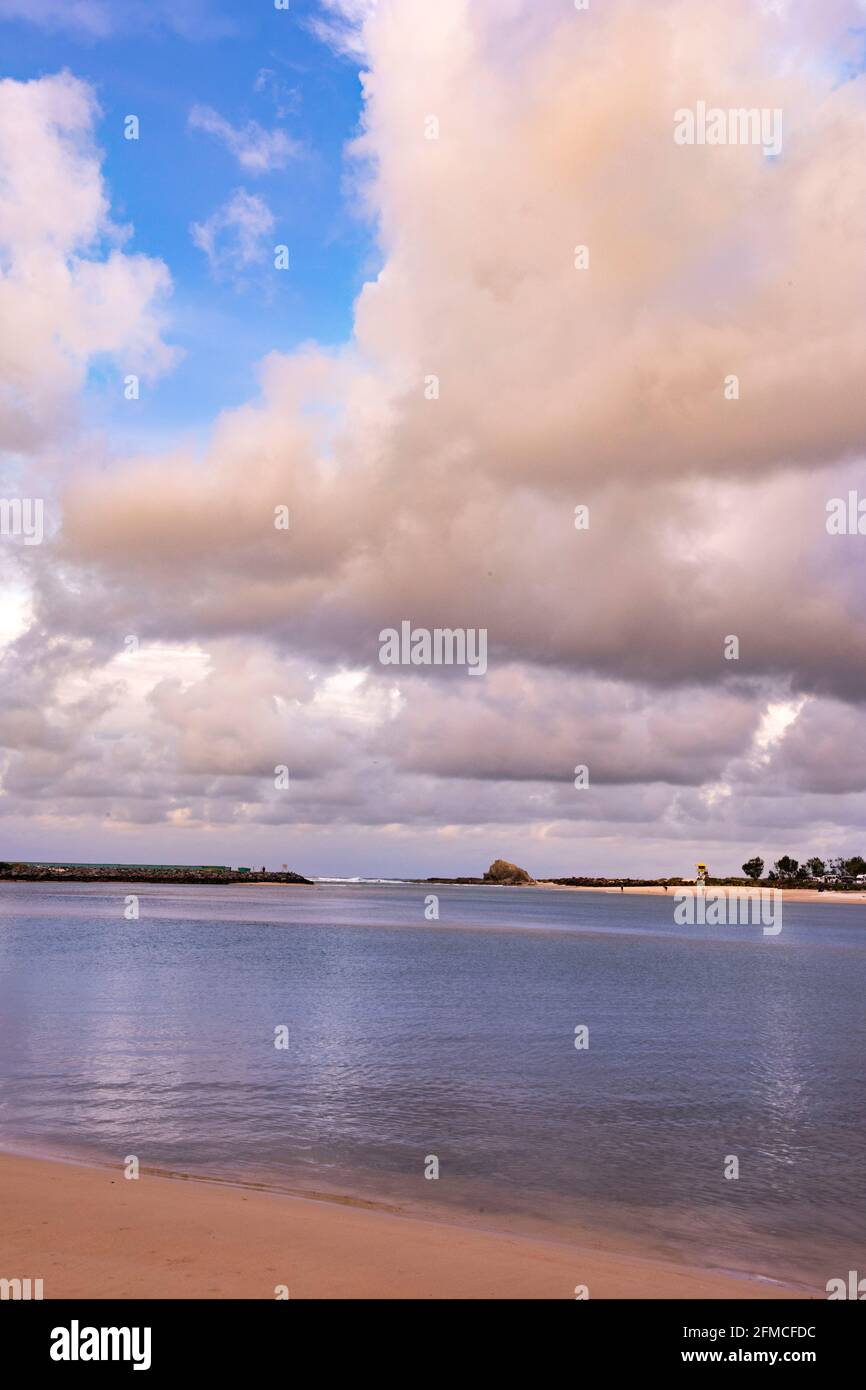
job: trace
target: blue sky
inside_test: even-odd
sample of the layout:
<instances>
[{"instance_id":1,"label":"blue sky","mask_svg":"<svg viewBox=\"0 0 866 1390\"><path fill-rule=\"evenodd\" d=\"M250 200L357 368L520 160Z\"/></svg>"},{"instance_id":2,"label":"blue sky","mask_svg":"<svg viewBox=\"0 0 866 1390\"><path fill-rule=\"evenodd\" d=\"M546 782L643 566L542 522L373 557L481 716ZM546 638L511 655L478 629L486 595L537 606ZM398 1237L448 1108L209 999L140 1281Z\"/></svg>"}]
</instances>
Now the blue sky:
<instances>
[{"instance_id":1,"label":"blue sky","mask_svg":"<svg viewBox=\"0 0 866 1390\"><path fill-rule=\"evenodd\" d=\"M255 364L271 349L287 350L312 337L326 345L343 342L351 332L352 304L374 261L373 229L358 216L347 182L346 142L357 132L361 101L359 74L353 62L334 53L308 26L318 7L304 0L294 0L288 13L264 4L227 0L206 5L207 23L198 22L196 4L168 7L183 30L156 21L140 27L135 6L114 2L104 10L110 31L96 35L68 19L61 29L0 17L0 66L3 76L24 80L67 69L94 86L102 113L97 129L113 218L135 229L124 250L164 259L174 282L166 338L185 354L175 369L144 389L132 413L123 396L118 366L92 371L88 404L93 421L107 425L118 448L175 442L179 432L203 435L218 410L244 401L256 392ZM189 229L213 216L239 189L266 202L274 217L274 232L262 242L289 246L291 270L275 274L271 258L239 275L215 272ZM209 108L237 129L253 121L268 132L280 130L302 149L282 167L252 174L214 134L190 127L190 114L195 106ZM124 139L124 119L132 113L140 119L140 139ZM16 7L0 4L0 15Z\"/></svg>"}]
</instances>

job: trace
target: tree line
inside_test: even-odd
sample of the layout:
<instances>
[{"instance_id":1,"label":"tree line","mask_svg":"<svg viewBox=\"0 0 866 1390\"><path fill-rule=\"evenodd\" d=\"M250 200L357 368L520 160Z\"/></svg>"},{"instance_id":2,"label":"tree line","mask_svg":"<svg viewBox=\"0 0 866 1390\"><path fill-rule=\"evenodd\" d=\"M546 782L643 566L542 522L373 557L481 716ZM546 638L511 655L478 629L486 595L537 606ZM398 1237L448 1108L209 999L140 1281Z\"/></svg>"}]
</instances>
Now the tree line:
<instances>
[{"instance_id":1,"label":"tree line","mask_svg":"<svg viewBox=\"0 0 866 1390\"><path fill-rule=\"evenodd\" d=\"M837 858L825 861L815 856L802 863L787 855L782 855L774 864L767 876L770 881L827 879L838 880L853 879L866 874L866 859L858 855L847 859ZM750 878L756 881L762 878L765 861L759 856L755 856L742 865L743 872Z\"/></svg>"}]
</instances>

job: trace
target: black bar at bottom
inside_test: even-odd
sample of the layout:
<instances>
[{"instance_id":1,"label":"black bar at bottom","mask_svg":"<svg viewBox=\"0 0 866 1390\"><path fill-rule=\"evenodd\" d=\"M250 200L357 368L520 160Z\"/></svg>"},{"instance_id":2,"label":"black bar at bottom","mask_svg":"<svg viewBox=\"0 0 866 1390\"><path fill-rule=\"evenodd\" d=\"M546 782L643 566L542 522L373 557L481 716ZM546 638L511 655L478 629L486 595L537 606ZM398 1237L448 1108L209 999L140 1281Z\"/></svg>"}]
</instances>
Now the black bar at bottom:
<instances>
[{"instance_id":1,"label":"black bar at bottom","mask_svg":"<svg viewBox=\"0 0 866 1390\"><path fill-rule=\"evenodd\" d=\"M0 1302L0 1334L4 1364L15 1362L18 1376L46 1372L55 1377L131 1374L141 1380L188 1372L226 1376L256 1373L268 1366L294 1380L346 1370L387 1369L426 1385L438 1370L451 1378L469 1360L489 1371L499 1365L516 1375L515 1358L536 1357L536 1380L547 1379L540 1369L553 1356L564 1356L574 1372L590 1367L651 1373L706 1365L782 1367L799 1364L821 1372L854 1371L860 1365L866 1311L841 1300L589 1301L272 1301L91 1301Z\"/></svg>"}]
</instances>

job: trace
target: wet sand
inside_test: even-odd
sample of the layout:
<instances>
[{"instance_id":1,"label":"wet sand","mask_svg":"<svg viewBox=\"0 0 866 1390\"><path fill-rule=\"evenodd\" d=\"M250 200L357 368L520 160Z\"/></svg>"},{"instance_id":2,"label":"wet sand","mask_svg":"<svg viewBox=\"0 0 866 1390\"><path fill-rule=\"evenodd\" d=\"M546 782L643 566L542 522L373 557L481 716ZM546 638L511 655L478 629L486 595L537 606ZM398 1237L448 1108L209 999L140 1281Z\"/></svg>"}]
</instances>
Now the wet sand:
<instances>
[{"instance_id":1,"label":"wet sand","mask_svg":"<svg viewBox=\"0 0 866 1390\"><path fill-rule=\"evenodd\" d=\"M591 1298L772 1298L805 1296L802 1291L632 1255L393 1214L361 1201L316 1201L251 1188L144 1174L137 1180L124 1179L123 1171L0 1154L0 1278L42 1278L45 1298L275 1298L277 1286L285 1285L291 1298L574 1298L576 1285L585 1285Z\"/></svg>"}]
</instances>

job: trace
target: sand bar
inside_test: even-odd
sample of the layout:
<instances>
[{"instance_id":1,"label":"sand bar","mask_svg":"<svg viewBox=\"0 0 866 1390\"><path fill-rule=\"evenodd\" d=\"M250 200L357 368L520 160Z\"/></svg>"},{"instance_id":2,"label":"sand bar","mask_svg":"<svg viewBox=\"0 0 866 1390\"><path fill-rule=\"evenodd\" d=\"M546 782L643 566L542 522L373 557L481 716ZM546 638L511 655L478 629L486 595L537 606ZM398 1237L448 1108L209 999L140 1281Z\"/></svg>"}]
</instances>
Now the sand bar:
<instances>
[{"instance_id":1,"label":"sand bar","mask_svg":"<svg viewBox=\"0 0 866 1390\"><path fill-rule=\"evenodd\" d=\"M564 885L539 880L533 886L554 891L588 893L606 893L620 895L654 895L672 897L678 893L694 893L694 884L669 885L667 890L661 885L635 886L626 886L621 890L619 886ZM822 892L813 889L783 888L778 890L784 902L833 903L843 903L862 907L866 906L866 891L846 891L826 890ZM707 896L721 894L736 897L755 893L758 888L710 885L704 890ZM771 891L773 885L760 884L764 893Z\"/></svg>"}]
</instances>

